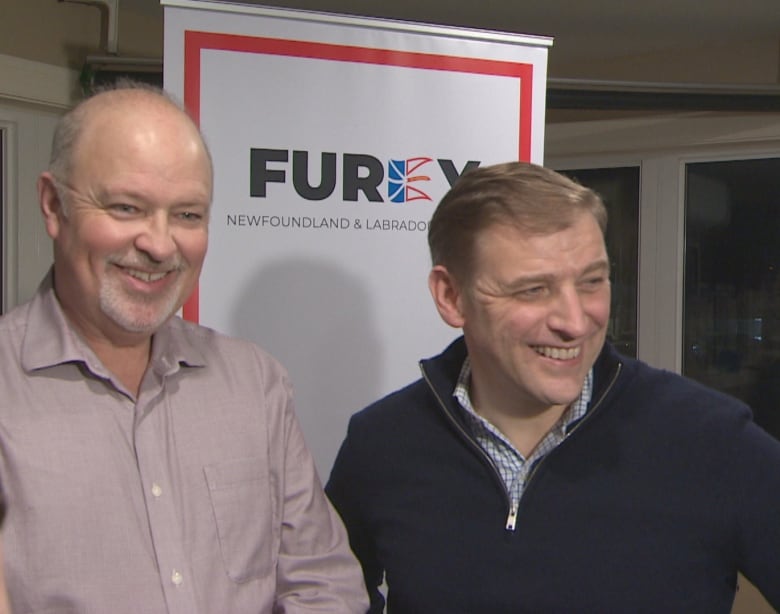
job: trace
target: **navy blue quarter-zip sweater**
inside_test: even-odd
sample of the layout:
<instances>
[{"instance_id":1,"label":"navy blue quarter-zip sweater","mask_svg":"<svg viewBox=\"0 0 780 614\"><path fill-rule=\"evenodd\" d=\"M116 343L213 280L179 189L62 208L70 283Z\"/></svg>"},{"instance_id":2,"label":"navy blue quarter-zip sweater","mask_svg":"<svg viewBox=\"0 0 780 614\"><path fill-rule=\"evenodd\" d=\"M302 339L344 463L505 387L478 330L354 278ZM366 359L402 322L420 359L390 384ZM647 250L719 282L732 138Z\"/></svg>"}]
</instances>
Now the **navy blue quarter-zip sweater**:
<instances>
[{"instance_id":1,"label":"navy blue quarter-zip sweater","mask_svg":"<svg viewBox=\"0 0 780 614\"><path fill-rule=\"evenodd\" d=\"M349 530L351 544L362 564L374 612L381 612L385 601L377 588L386 575L389 612L397 614L450 614L664 612L715 614L730 611L739 570L780 610L780 443L752 423L750 410L739 401L674 374L620 356L607 344L594 367L594 392L589 411L567 439L536 466L520 503L514 532L505 529L510 502L495 468L465 427L452 395L466 352L462 337L436 358L420 362L424 377L353 416L326 489Z\"/></svg>"}]
</instances>

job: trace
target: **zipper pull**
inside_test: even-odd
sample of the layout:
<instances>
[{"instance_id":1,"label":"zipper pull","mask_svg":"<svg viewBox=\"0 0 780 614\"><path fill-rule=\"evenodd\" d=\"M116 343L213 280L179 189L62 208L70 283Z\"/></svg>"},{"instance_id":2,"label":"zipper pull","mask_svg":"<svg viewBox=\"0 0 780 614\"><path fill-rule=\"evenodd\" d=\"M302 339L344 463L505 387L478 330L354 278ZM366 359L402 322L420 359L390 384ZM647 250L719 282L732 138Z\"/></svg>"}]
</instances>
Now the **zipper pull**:
<instances>
[{"instance_id":1,"label":"zipper pull","mask_svg":"<svg viewBox=\"0 0 780 614\"><path fill-rule=\"evenodd\" d=\"M510 506L510 508L506 523L505 529L508 531L515 531L518 510L519 504L513 501Z\"/></svg>"}]
</instances>

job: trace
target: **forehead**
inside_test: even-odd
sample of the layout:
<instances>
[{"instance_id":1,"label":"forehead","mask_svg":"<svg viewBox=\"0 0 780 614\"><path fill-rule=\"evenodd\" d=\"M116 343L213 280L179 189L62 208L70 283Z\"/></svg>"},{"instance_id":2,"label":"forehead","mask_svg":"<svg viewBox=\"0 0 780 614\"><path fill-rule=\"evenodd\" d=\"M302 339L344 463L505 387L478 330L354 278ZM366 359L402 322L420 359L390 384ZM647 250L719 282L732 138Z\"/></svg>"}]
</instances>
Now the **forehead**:
<instances>
[{"instance_id":1,"label":"forehead","mask_svg":"<svg viewBox=\"0 0 780 614\"><path fill-rule=\"evenodd\" d=\"M173 137L177 139L199 141L197 130L183 113L170 103L162 99L156 99L149 96L125 94L121 96L116 95L87 101L81 111L81 125L76 142L76 149L90 149L94 147L106 147L118 143L123 146L143 138Z\"/></svg>"},{"instance_id":2,"label":"forehead","mask_svg":"<svg viewBox=\"0 0 780 614\"><path fill-rule=\"evenodd\" d=\"M606 262L606 250L603 234L597 221L592 214L584 212L576 215L566 227L548 232L533 232L516 225L504 223L493 224L484 229L477 235L474 248L472 268L474 274L487 273L512 269L519 274L526 268L531 272L538 267L547 268L563 267L574 268L580 265L586 267L601 261Z\"/></svg>"},{"instance_id":3,"label":"forehead","mask_svg":"<svg viewBox=\"0 0 780 614\"><path fill-rule=\"evenodd\" d=\"M183 112L167 101L150 99L148 96L127 96L87 102L81 129L74 147L71 169L72 179L79 183L101 184L102 188L109 189L108 183L131 183L139 179L157 179L185 190L192 184L206 190L208 200L211 195L211 165L199 132Z\"/></svg>"}]
</instances>

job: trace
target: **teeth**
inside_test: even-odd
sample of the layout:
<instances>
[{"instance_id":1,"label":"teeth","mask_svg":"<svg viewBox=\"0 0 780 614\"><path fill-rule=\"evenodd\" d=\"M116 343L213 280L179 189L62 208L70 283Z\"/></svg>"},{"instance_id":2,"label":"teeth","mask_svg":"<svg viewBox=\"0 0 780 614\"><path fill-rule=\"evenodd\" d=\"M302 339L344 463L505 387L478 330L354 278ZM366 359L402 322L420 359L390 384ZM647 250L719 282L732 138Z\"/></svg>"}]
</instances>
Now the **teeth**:
<instances>
[{"instance_id":1,"label":"teeth","mask_svg":"<svg viewBox=\"0 0 780 614\"><path fill-rule=\"evenodd\" d=\"M558 360L570 360L576 358L580 353L580 347L570 348L558 348L550 346L538 346L533 349L541 355L550 358Z\"/></svg>"},{"instance_id":2,"label":"teeth","mask_svg":"<svg viewBox=\"0 0 780 614\"><path fill-rule=\"evenodd\" d=\"M131 276L137 279L147 282L152 282L157 281L163 278L167 273L165 272L150 273L142 271L130 269L127 269L126 272Z\"/></svg>"}]
</instances>

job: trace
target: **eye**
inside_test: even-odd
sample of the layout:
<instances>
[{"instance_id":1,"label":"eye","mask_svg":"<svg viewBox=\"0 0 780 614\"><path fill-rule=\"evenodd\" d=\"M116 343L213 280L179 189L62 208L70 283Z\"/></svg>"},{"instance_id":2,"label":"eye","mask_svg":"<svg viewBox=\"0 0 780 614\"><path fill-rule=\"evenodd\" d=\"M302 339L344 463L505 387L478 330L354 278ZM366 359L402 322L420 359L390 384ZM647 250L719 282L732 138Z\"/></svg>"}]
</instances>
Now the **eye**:
<instances>
[{"instance_id":1,"label":"eye","mask_svg":"<svg viewBox=\"0 0 780 614\"><path fill-rule=\"evenodd\" d=\"M539 285L535 286L532 286L518 290L515 294L516 297L522 300L531 300L535 299L540 298L545 295L547 288L543 285Z\"/></svg>"},{"instance_id":2,"label":"eye","mask_svg":"<svg viewBox=\"0 0 780 614\"><path fill-rule=\"evenodd\" d=\"M183 223L190 225L199 225L205 218L205 214L200 211L190 210L184 210L176 213L176 219L180 220Z\"/></svg>"},{"instance_id":3,"label":"eye","mask_svg":"<svg viewBox=\"0 0 780 614\"><path fill-rule=\"evenodd\" d=\"M595 291L599 289L605 285L608 281L608 277L602 274L591 276L586 278L582 281L581 286L584 290L589 291Z\"/></svg>"},{"instance_id":4,"label":"eye","mask_svg":"<svg viewBox=\"0 0 780 614\"><path fill-rule=\"evenodd\" d=\"M129 204L123 203L115 203L117 204L112 204L107 207L111 214L117 217L132 217L138 215L141 211L138 207Z\"/></svg>"}]
</instances>

